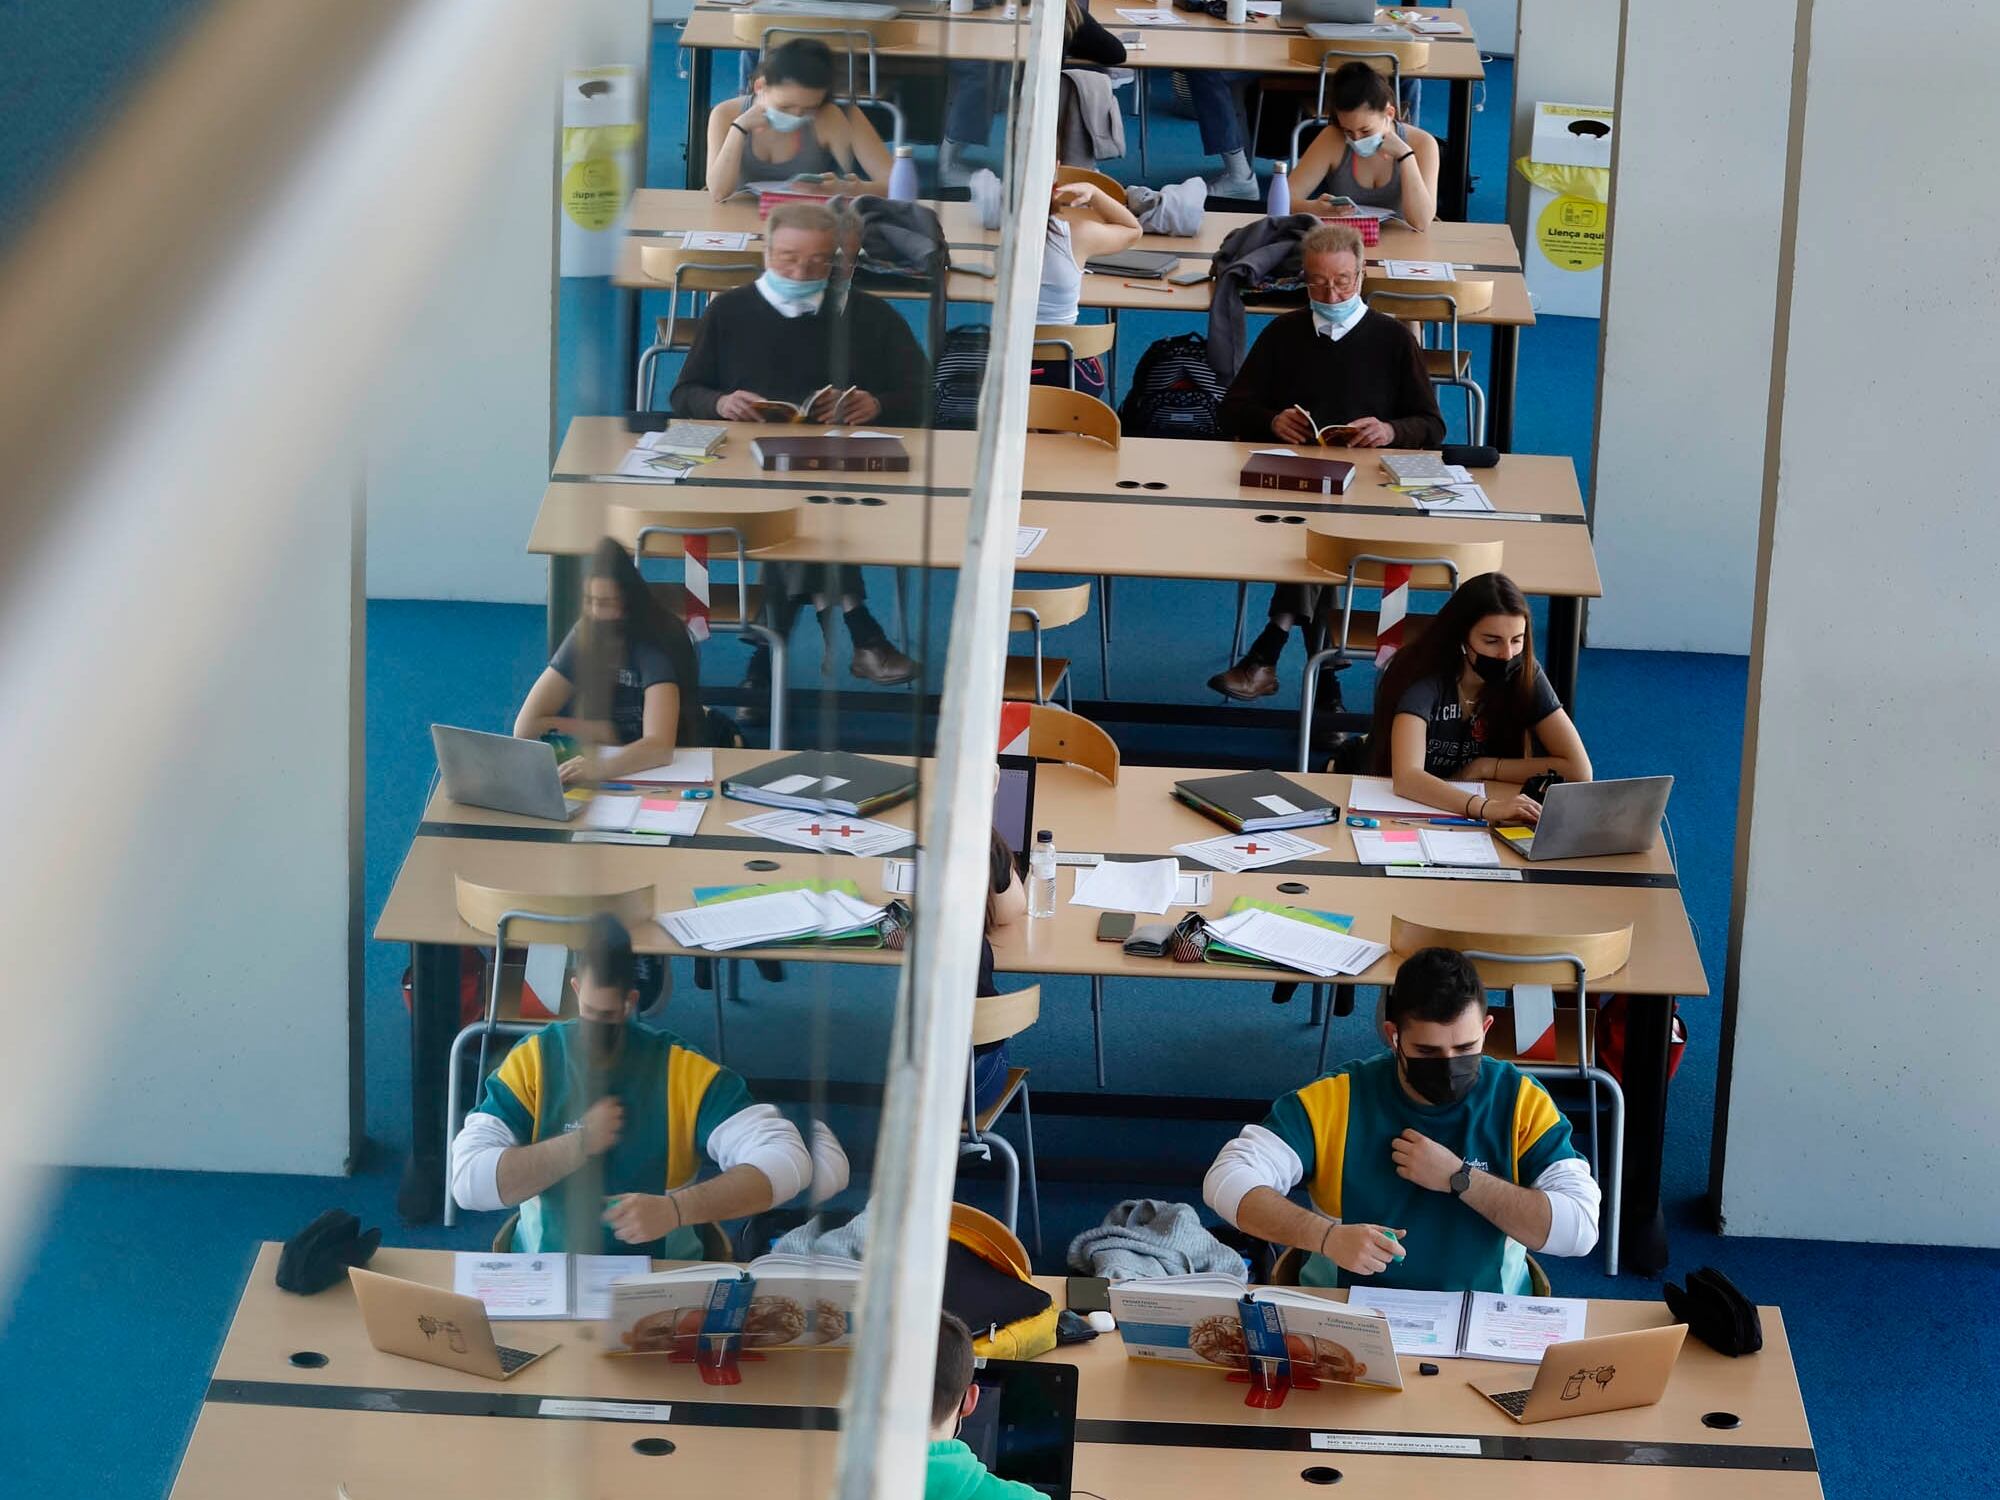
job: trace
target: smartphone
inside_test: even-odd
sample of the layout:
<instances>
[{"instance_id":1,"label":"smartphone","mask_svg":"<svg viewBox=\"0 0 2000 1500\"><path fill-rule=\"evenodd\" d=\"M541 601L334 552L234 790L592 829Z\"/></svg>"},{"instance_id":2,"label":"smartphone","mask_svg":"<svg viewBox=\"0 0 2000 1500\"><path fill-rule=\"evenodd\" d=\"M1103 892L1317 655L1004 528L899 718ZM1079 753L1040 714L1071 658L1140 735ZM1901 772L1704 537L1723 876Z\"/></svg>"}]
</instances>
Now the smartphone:
<instances>
[{"instance_id":1,"label":"smartphone","mask_svg":"<svg viewBox=\"0 0 2000 1500\"><path fill-rule=\"evenodd\" d=\"M1107 1278L1071 1275L1066 1278L1066 1305L1069 1310L1082 1315L1097 1311L1110 1312Z\"/></svg>"},{"instance_id":2,"label":"smartphone","mask_svg":"<svg viewBox=\"0 0 2000 1500\"><path fill-rule=\"evenodd\" d=\"M1097 940L1104 942L1122 942L1131 935L1135 924L1135 915L1131 913L1105 912L1100 915L1097 928Z\"/></svg>"},{"instance_id":3,"label":"smartphone","mask_svg":"<svg viewBox=\"0 0 2000 1500\"><path fill-rule=\"evenodd\" d=\"M1193 271L1174 274L1167 278L1170 284L1181 286L1195 285L1212 279L1212 269L1198 269Z\"/></svg>"}]
</instances>

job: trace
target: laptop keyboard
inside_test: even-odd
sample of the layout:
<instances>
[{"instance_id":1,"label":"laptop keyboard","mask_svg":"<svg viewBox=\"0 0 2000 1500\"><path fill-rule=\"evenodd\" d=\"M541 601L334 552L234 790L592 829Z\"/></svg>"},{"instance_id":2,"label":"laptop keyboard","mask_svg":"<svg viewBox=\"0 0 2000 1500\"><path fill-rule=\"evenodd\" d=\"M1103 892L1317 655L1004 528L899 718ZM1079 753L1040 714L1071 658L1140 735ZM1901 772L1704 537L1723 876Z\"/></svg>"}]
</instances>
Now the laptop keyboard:
<instances>
[{"instance_id":1,"label":"laptop keyboard","mask_svg":"<svg viewBox=\"0 0 2000 1500\"><path fill-rule=\"evenodd\" d=\"M505 1346L496 1346L496 1351L504 1374L510 1374L539 1356L536 1352Z\"/></svg>"},{"instance_id":2,"label":"laptop keyboard","mask_svg":"<svg viewBox=\"0 0 2000 1500\"><path fill-rule=\"evenodd\" d=\"M1532 1393L1532 1388L1489 1393L1490 1398L1517 1419L1523 1416L1526 1405Z\"/></svg>"}]
</instances>

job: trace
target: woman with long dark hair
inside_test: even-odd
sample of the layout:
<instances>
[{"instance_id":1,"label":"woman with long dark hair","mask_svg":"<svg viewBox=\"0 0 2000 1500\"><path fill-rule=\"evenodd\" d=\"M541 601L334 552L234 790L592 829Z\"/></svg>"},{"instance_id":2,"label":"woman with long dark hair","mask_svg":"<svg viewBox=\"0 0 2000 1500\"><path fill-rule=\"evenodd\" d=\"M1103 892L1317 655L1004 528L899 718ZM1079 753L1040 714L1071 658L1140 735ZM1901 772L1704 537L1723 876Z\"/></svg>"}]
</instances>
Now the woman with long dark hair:
<instances>
[{"instance_id":1,"label":"woman with long dark hair","mask_svg":"<svg viewBox=\"0 0 2000 1500\"><path fill-rule=\"evenodd\" d=\"M513 726L516 737L536 739L555 732L603 750L595 759L578 755L560 766L563 781L610 780L669 761L676 746L701 744L703 713L699 698L699 669L690 637L678 617L658 607L627 550L613 538L605 537L592 555L585 583L582 613L529 693Z\"/></svg>"},{"instance_id":2,"label":"woman with long dark hair","mask_svg":"<svg viewBox=\"0 0 2000 1500\"><path fill-rule=\"evenodd\" d=\"M1591 780L1591 766L1581 738L1535 658L1528 604L1516 585L1502 573L1488 573L1464 581L1435 618L1391 660L1378 684L1370 743L1376 773L1392 777L1396 794L1493 825L1531 823L1539 819L1540 803L1521 794L1487 796L1459 791L1454 780L1519 784L1549 770L1569 781Z\"/></svg>"}]
</instances>

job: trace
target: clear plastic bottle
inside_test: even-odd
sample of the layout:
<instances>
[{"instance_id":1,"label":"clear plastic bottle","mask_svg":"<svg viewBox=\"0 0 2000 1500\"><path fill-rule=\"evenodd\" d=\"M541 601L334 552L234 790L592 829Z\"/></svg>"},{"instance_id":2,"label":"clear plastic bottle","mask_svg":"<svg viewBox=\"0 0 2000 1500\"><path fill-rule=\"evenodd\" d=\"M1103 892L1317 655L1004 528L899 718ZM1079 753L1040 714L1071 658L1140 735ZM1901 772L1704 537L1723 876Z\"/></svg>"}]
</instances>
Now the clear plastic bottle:
<instances>
[{"instance_id":1,"label":"clear plastic bottle","mask_svg":"<svg viewBox=\"0 0 2000 1500\"><path fill-rule=\"evenodd\" d=\"M1292 212L1288 173L1288 163L1280 158L1274 164L1267 202L1267 214L1273 217L1287 216Z\"/></svg>"},{"instance_id":2,"label":"clear plastic bottle","mask_svg":"<svg viewBox=\"0 0 2000 1500\"><path fill-rule=\"evenodd\" d=\"M1027 896L1030 916L1040 918L1055 916L1057 873L1057 852L1049 830L1041 830L1037 834L1030 860Z\"/></svg>"},{"instance_id":3,"label":"clear plastic bottle","mask_svg":"<svg viewBox=\"0 0 2000 1500\"><path fill-rule=\"evenodd\" d=\"M895 148L894 159L888 185L888 199L899 201L915 201L919 194L918 170L910 146L904 145Z\"/></svg>"}]
</instances>

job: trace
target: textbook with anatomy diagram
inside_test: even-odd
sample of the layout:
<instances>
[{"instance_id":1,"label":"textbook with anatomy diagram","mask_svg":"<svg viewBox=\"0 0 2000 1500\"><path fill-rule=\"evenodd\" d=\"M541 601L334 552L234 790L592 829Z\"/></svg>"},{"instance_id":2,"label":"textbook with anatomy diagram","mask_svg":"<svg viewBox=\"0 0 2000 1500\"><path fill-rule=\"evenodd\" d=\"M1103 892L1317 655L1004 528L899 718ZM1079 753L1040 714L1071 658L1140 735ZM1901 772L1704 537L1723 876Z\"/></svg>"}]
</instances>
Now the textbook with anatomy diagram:
<instances>
[{"instance_id":1,"label":"textbook with anatomy diagram","mask_svg":"<svg viewBox=\"0 0 2000 1500\"><path fill-rule=\"evenodd\" d=\"M1277 1362L1295 1386L1308 1380L1387 1390L1402 1390L1403 1382L1388 1320L1380 1312L1354 1308L1304 1290L1282 1287L1245 1288L1243 1284L1215 1274L1132 1280L1111 1287L1111 1308L1129 1357L1194 1367L1248 1372L1253 1356Z\"/></svg>"},{"instance_id":2,"label":"textbook with anatomy diagram","mask_svg":"<svg viewBox=\"0 0 2000 1500\"><path fill-rule=\"evenodd\" d=\"M787 1348L845 1349L851 1347L852 1313L862 1275L860 1262L826 1257L770 1253L743 1267L719 1263L698 1263L620 1280L611 1287L611 1323L604 1347L609 1354L695 1354L702 1340L738 1335L745 1350Z\"/></svg>"}]
</instances>

